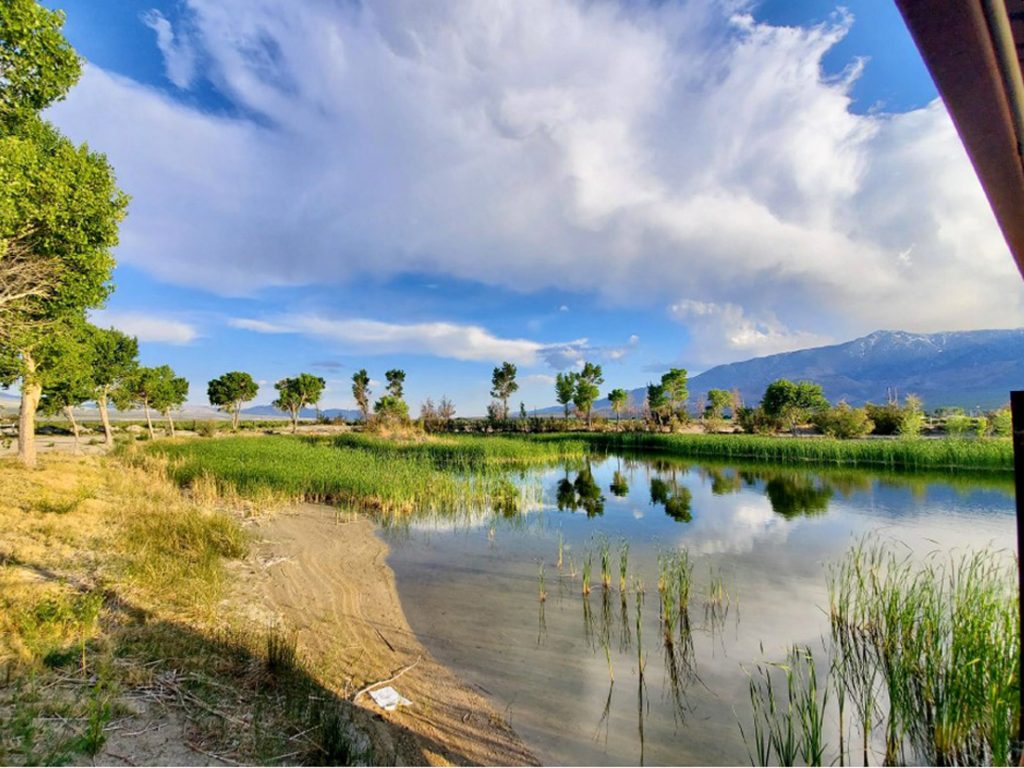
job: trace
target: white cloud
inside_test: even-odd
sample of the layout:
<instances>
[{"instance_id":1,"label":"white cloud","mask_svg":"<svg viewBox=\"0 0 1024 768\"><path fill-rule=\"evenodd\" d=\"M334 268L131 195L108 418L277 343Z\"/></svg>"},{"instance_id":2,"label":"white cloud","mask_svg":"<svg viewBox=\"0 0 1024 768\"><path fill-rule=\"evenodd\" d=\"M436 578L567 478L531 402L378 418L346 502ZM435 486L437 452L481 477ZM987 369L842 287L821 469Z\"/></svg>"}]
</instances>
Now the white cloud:
<instances>
[{"instance_id":1,"label":"white cloud","mask_svg":"<svg viewBox=\"0 0 1024 768\"><path fill-rule=\"evenodd\" d=\"M489 0L445 4L288 4L270 0L190 0L184 23L205 75L244 114L256 119L210 116L147 87L89 66L81 84L50 115L73 136L107 153L133 197L119 258L166 280L233 296L276 286L432 273L530 291L544 288L600 293L607 301L662 306L683 296L759 319L737 321L733 312L705 316L731 341L729 323L753 323L751 339L736 348L783 348L793 334L786 327L824 327L831 336L897 326L913 331L1024 324L1024 290L953 127L940 102L900 115L857 115L850 112L849 88L860 66L856 61L844 77L824 79L821 59L852 24L848 16L814 28L774 27L731 13L737 3L671 2L621 5L576 0L523 0L498 7ZM160 17L152 17L170 76L183 83L193 79L186 66L170 75L170 62L185 43ZM513 355L540 354L515 340L468 341L471 348L511 349Z\"/></svg>"},{"instance_id":2,"label":"white cloud","mask_svg":"<svg viewBox=\"0 0 1024 768\"><path fill-rule=\"evenodd\" d=\"M687 326L692 339L692 354L699 363L705 365L772 354L833 343L834 339L810 332L790 330L771 313L757 319L747 316L742 307L729 303L719 304L686 299L671 305L670 313L673 318Z\"/></svg>"},{"instance_id":3,"label":"white cloud","mask_svg":"<svg viewBox=\"0 0 1024 768\"><path fill-rule=\"evenodd\" d=\"M153 9L142 15L142 21L156 33L158 47L164 59L166 77L179 89L188 89L194 80L196 72L196 52L190 38L179 29L176 33L171 23L159 10Z\"/></svg>"},{"instance_id":4,"label":"white cloud","mask_svg":"<svg viewBox=\"0 0 1024 768\"><path fill-rule=\"evenodd\" d=\"M138 312L126 312L106 310L95 310L89 313L90 322L101 327L113 327L129 335L137 337L140 342L155 342L176 345L188 345L199 336L198 330L191 324L164 316L159 316Z\"/></svg>"},{"instance_id":5,"label":"white cloud","mask_svg":"<svg viewBox=\"0 0 1024 768\"><path fill-rule=\"evenodd\" d=\"M346 347L382 353L424 354L459 360L493 362L509 361L525 365L532 365L560 354L577 354L586 347L586 339L556 344L547 344L526 339L498 338L482 327L446 322L434 322L403 324L366 319L334 319L311 315L290 315L268 321L248 318L233 318L228 321L231 326L263 333L297 333L330 340Z\"/></svg>"}]
</instances>

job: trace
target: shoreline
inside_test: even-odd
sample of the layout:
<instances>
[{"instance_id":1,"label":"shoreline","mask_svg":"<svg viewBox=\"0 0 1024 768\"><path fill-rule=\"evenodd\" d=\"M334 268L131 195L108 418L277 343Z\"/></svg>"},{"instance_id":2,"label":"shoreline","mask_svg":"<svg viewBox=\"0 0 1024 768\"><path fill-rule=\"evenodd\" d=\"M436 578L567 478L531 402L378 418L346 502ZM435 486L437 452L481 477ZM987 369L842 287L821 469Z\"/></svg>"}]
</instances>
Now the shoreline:
<instances>
[{"instance_id":1,"label":"shoreline","mask_svg":"<svg viewBox=\"0 0 1024 768\"><path fill-rule=\"evenodd\" d=\"M254 540L251 555L229 567L227 607L249 621L275 625L295 634L299 652L327 686L348 697L374 684L401 675L392 685L414 704L389 713L382 710L364 693L355 701L356 727L370 739L373 764L536 765L537 759L485 697L436 660L418 640L407 621L398 594L394 573L386 562L390 550L369 518L324 506L301 503L255 518L248 524Z\"/></svg>"}]
</instances>

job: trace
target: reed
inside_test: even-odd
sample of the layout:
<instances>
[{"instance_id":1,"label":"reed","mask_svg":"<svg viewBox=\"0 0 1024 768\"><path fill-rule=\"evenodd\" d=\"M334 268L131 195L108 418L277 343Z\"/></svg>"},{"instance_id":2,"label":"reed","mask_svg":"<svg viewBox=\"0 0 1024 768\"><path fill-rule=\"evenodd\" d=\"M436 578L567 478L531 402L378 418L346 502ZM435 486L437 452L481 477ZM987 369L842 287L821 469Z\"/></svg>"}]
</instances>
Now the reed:
<instances>
[{"instance_id":1,"label":"reed","mask_svg":"<svg viewBox=\"0 0 1024 768\"><path fill-rule=\"evenodd\" d=\"M564 547L564 534L559 530L558 537L557 566L557 570L561 571L563 567Z\"/></svg>"},{"instance_id":2,"label":"reed","mask_svg":"<svg viewBox=\"0 0 1024 768\"><path fill-rule=\"evenodd\" d=\"M547 594L545 588L544 563L540 562L538 566L539 597L539 601L542 603L546 601Z\"/></svg>"},{"instance_id":3,"label":"reed","mask_svg":"<svg viewBox=\"0 0 1024 768\"><path fill-rule=\"evenodd\" d=\"M601 568L601 576L602 586L605 591L609 590L612 584L611 565L611 549L610 544L607 538L601 537L598 543Z\"/></svg>"},{"instance_id":4,"label":"reed","mask_svg":"<svg viewBox=\"0 0 1024 768\"><path fill-rule=\"evenodd\" d=\"M627 539L621 539L619 549L619 591L625 596L627 589L627 577L629 549L630 545Z\"/></svg>"},{"instance_id":5,"label":"reed","mask_svg":"<svg viewBox=\"0 0 1024 768\"><path fill-rule=\"evenodd\" d=\"M589 595L591 591L590 580L591 582L592 558L592 554L588 551L582 565L582 594L585 596Z\"/></svg>"}]
</instances>

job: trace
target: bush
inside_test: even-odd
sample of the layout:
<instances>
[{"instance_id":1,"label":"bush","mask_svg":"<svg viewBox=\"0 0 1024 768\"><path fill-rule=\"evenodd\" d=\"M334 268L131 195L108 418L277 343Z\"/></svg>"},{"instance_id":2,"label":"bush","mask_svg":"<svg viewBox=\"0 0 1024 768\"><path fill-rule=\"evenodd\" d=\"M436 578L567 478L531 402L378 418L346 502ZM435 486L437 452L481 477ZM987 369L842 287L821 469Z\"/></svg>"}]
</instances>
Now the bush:
<instances>
[{"instance_id":1,"label":"bush","mask_svg":"<svg viewBox=\"0 0 1024 768\"><path fill-rule=\"evenodd\" d=\"M844 402L840 402L836 407L819 409L812 419L812 423L822 432L828 436L843 439L850 439L863 437L872 431L874 425L865 408L853 408Z\"/></svg>"},{"instance_id":2,"label":"bush","mask_svg":"<svg viewBox=\"0 0 1024 768\"><path fill-rule=\"evenodd\" d=\"M960 414L955 414L947 417L945 423L945 430L950 436L961 437L969 430L972 424L972 419L966 415Z\"/></svg>"},{"instance_id":3,"label":"bush","mask_svg":"<svg viewBox=\"0 0 1024 768\"><path fill-rule=\"evenodd\" d=\"M1009 408L1004 407L990 413L988 417L991 434L996 437L1012 437L1012 419L1011 412Z\"/></svg>"},{"instance_id":4,"label":"bush","mask_svg":"<svg viewBox=\"0 0 1024 768\"><path fill-rule=\"evenodd\" d=\"M217 431L217 426L215 422L211 420L208 420L195 423L195 430L197 434L203 437L213 437Z\"/></svg>"},{"instance_id":5,"label":"bush","mask_svg":"<svg viewBox=\"0 0 1024 768\"><path fill-rule=\"evenodd\" d=\"M745 407L739 409L737 415L737 423L743 432L750 434L769 434L779 429L780 425L778 421L767 415L761 407L751 408Z\"/></svg>"},{"instance_id":6,"label":"bush","mask_svg":"<svg viewBox=\"0 0 1024 768\"><path fill-rule=\"evenodd\" d=\"M876 405L868 402L865 406L867 415L874 424L874 434L881 435L894 435L898 433L902 417L902 410L898 404L892 403L885 405Z\"/></svg>"}]
</instances>

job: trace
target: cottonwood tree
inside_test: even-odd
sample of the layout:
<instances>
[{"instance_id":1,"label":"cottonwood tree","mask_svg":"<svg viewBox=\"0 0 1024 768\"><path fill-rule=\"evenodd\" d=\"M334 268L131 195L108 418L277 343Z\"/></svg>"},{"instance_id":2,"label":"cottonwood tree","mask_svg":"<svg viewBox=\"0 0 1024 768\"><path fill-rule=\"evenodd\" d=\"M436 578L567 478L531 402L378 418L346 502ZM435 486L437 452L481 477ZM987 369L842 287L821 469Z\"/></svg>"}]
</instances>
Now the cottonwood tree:
<instances>
[{"instance_id":1,"label":"cottonwood tree","mask_svg":"<svg viewBox=\"0 0 1024 768\"><path fill-rule=\"evenodd\" d=\"M599 385L604 382L601 366L587 362L577 376L573 401L576 407L586 415L588 429L592 427L592 409L593 403L599 395Z\"/></svg>"},{"instance_id":2,"label":"cottonwood tree","mask_svg":"<svg viewBox=\"0 0 1024 768\"><path fill-rule=\"evenodd\" d=\"M41 376L41 395L39 409L45 415L63 414L71 426L74 439L74 454L80 454L80 430L73 410L93 397L92 363L93 357L89 331L84 322L76 322L73 327L61 328L60 332L50 335L48 341L37 347L37 355L45 375Z\"/></svg>"},{"instance_id":3,"label":"cottonwood tree","mask_svg":"<svg viewBox=\"0 0 1024 768\"><path fill-rule=\"evenodd\" d=\"M150 409L154 406L154 398L158 396L157 389L159 382L154 368L148 367L138 367L122 380L118 387L111 392L111 399L119 411L123 411L140 407L144 410L147 426L148 434L151 440L155 438Z\"/></svg>"},{"instance_id":4,"label":"cottonwood tree","mask_svg":"<svg viewBox=\"0 0 1024 768\"><path fill-rule=\"evenodd\" d=\"M688 373L686 369L672 368L660 378L671 412L685 421L685 404L689 396L687 384Z\"/></svg>"},{"instance_id":5,"label":"cottonwood tree","mask_svg":"<svg viewBox=\"0 0 1024 768\"><path fill-rule=\"evenodd\" d=\"M576 372L568 372L556 374L555 388L557 400L564 407L564 418L569 419L569 406L573 401L576 389Z\"/></svg>"},{"instance_id":6,"label":"cottonwood tree","mask_svg":"<svg viewBox=\"0 0 1024 768\"><path fill-rule=\"evenodd\" d=\"M63 322L84 318L84 310L101 305L111 290L109 280L114 262L110 251L118 241L118 225L127 207L127 198L116 186L114 175L104 156L76 146L38 116L41 111L64 96L80 75L80 61L61 33L64 15L44 9L32 0L6 0L0 4L0 187L4 192L0 201L0 273L7 269L8 285L24 284L24 274L43 276L47 284L34 295L17 297L25 292L15 288L0 312L0 356L3 360L0 383L5 386L20 382L19 457L28 466L35 465L35 416L46 371L39 358L39 347L73 324Z\"/></svg>"},{"instance_id":7,"label":"cottonwood tree","mask_svg":"<svg viewBox=\"0 0 1024 768\"><path fill-rule=\"evenodd\" d=\"M250 401L256 397L259 387L251 375L247 372L233 371L224 374L213 380L209 381L207 392L210 403L229 413L232 418L232 430L237 431L239 424L240 412L244 403Z\"/></svg>"},{"instance_id":8,"label":"cottonwood tree","mask_svg":"<svg viewBox=\"0 0 1024 768\"><path fill-rule=\"evenodd\" d=\"M289 414L292 426L292 432L296 433L299 417L304 407L318 403L326 383L323 378L307 373L302 373L294 378L286 378L279 381L274 385L280 396L271 404L276 408Z\"/></svg>"},{"instance_id":9,"label":"cottonwood tree","mask_svg":"<svg viewBox=\"0 0 1024 768\"><path fill-rule=\"evenodd\" d=\"M508 398L520 388L516 381L517 369L513 363L505 361L500 367L494 367L492 375L492 388L490 392L491 396L501 401L502 405L502 420L508 420Z\"/></svg>"},{"instance_id":10,"label":"cottonwood tree","mask_svg":"<svg viewBox=\"0 0 1024 768\"><path fill-rule=\"evenodd\" d=\"M92 398L96 403L99 410L107 446L114 444L108 409L111 393L119 387L138 367L138 342L136 338L125 334L113 328L103 329L90 326L91 358Z\"/></svg>"},{"instance_id":11,"label":"cottonwood tree","mask_svg":"<svg viewBox=\"0 0 1024 768\"><path fill-rule=\"evenodd\" d=\"M179 409L187 399L189 388L189 382L185 378L177 376L170 366L164 365L152 369L153 383L151 387L151 394L150 405L163 415L168 424L170 436L175 437L175 427L172 415L173 411Z\"/></svg>"},{"instance_id":12,"label":"cottonwood tree","mask_svg":"<svg viewBox=\"0 0 1024 768\"><path fill-rule=\"evenodd\" d=\"M371 392L369 387L370 383L370 377L365 369L361 369L353 374L352 379L352 393L363 419L364 424L369 423L370 413L370 402Z\"/></svg>"},{"instance_id":13,"label":"cottonwood tree","mask_svg":"<svg viewBox=\"0 0 1024 768\"><path fill-rule=\"evenodd\" d=\"M612 410L616 415L616 421L619 420L621 412L625 406L628 398L628 394L623 388L617 388L610 391L607 396L610 402Z\"/></svg>"},{"instance_id":14,"label":"cottonwood tree","mask_svg":"<svg viewBox=\"0 0 1024 768\"><path fill-rule=\"evenodd\" d=\"M403 369L392 369L385 372L385 376L387 383L386 389L388 394L399 400L403 399L404 383L406 375Z\"/></svg>"},{"instance_id":15,"label":"cottonwood tree","mask_svg":"<svg viewBox=\"0 0 1024 768\"><path fill-rule=\"evenodd\" d=\"M446 430L455 415L456 411L454 404L447 396L442 396L437 409L439 419L444 423Z\"/></svg>"},{"instance_id":16,"label":"cottonwood tree","mask_svg":"<svg viewBox=\"0 0 1024 768\"><path fill-rule=\"evenodd\" d=\"M794 382L784 379L780 379L768 384L761 402L761 407L765 415L779 422L795 434L800 423L808 419L816 410L829 407L829 402L825 397L821 385L808 381Z\"/></svg>"},{"instance_id":17,"label":"cottonwood tree","mask_svg":"<svg viewBox=\"0 0 1024 768\"><path fill-rule=\"evenodd\" d=\"M670 410L669 402L663 384L647 384L646 405L653 421L660 426L663 420L667 418Z\"/></svg>"}]
</instances>

